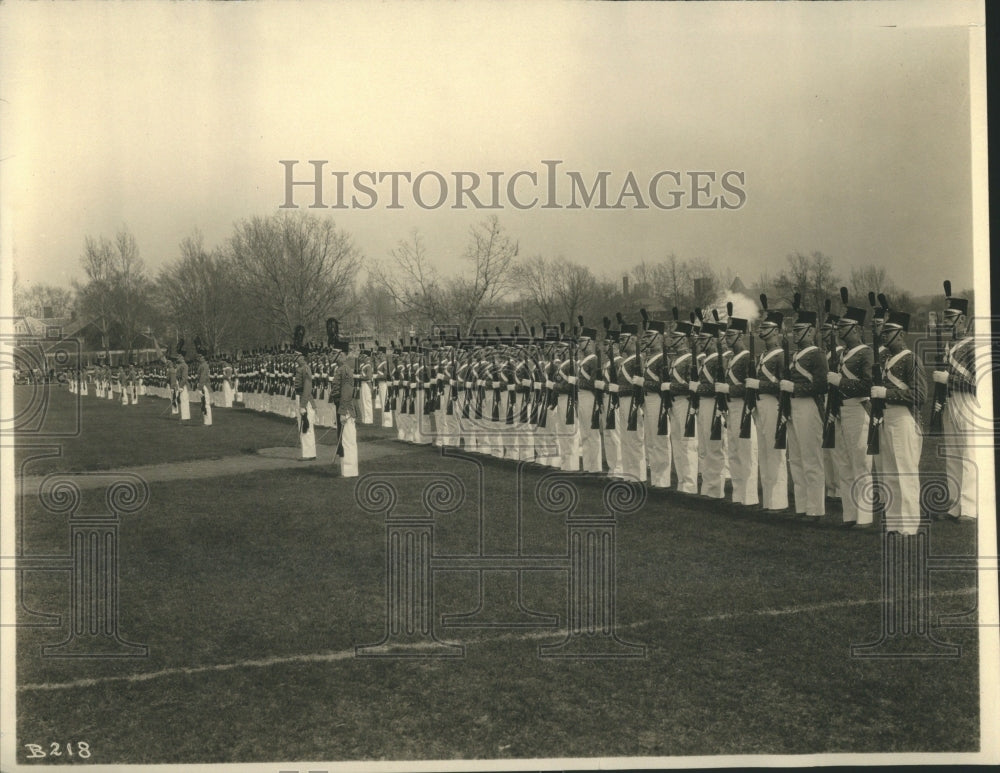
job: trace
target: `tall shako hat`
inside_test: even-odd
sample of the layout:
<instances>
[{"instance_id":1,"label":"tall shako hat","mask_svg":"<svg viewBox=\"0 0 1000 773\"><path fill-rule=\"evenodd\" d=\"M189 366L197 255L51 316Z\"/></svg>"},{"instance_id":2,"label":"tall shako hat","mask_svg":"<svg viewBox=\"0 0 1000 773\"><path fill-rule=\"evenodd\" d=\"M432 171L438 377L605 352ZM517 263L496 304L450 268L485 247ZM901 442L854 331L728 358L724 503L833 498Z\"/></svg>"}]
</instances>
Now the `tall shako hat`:
<instances>
[{"instance_id":1,"label":"tall shako hat","mask_svg":"<svg viewBox=\"0 0 1000 773\"><path fill-rule=\"evenodd\" d=\"M910 314L894 310L890 310L887 317L884 328L889 329L899 329L904 332L908 332L910 318Z\"/></svg>"},{"instance_id":2,"label":"tall shako hat","mask_svg":"<svg viewBox=\"0 0 1000 773\"><path fill-rule=\"evenodd\" d=\"M761 327L768 326L780 327L783 323L783 316L782 312L768 309L768 303L766 294L762 293L760 295L761 306L765 313L765 317L760 324Z\"/></svg>"},{"instance_id":3,"label":"tall shako hat","mask_svg":"<svg viewBox=\"0 0 1000 773\"><path fill-rule=\"evenodd\" d=\"M829 328L835 326L839 319L839 316L831 313L831 301L828 297L824 302L824 308L825 316L823 326Z\"/></svg>"},{"instance_id":4,"label":"tall shako hat","mask_svg":"<svg viewBox=\"0 0 1000 773\"><path fill-rule=\"evenodd\" d=\"M951 296L952 287L950 280L944 280L944 288L947 304L944 313L947 316L968 315L968 299Z\"/></svg>"},{"instance_id":5,"label":"tall shako hat","mask_svg":"<svg viewBox=\"0 0 1000 773\"><path fill-rule=\"evenodd\" d=\"M734 317L734 307L732 302L727 302L726 308L727 312L728 324L726 332L732 331L741 333L745 333L748 329L748 322L746 319Z\"/></svg>"},{"instance_id":6,"label":"tall shako hat","mask_svg":"<svg viewBox=\"0 0 1000 773\"><path fill-rule=\"evenodd\" d=\"M876 295L873 291L869 291L868 296L870 306L872 306L874 318L876 320L884 320L886 307L880 306L876 299Z\"/></svg>"},{"instance_id":7,"label":"tall shako hat","mask_svg":"<svg viewBox=\"0 0 1000 773\"><path fill-rule=\"evenodd\" d=\"M838 325L864 324L867 312L864 308L854 307L849 305L849 296L847 287L840 287L840 294L841 300L844 307L843 313L838 321Z\"/></svg>"},{"instance_id":8,"label":"tall shako hat","mask_svg":"<svg viewBox=\"0 0 1000 773\"><path fill-rule=\"evenodd\" d=\"M805 310L800 308L801 300L801 293L795 293L793 301L793 308L796 312L796 320L794 324L797 326L814 326L817 321L817 316L816 312Z\"/></svg>"}]
</instances>

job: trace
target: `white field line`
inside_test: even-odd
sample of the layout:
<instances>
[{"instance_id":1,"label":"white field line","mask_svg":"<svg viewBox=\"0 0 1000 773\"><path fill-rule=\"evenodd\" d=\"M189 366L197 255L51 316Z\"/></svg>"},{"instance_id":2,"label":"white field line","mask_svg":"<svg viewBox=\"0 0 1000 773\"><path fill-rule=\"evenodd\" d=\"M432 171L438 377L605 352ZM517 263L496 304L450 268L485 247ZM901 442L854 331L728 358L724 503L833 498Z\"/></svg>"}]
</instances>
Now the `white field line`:
<instances>
[{"instance_id":1,"label":"white field line","mask_svg":"<svg viewBox=\"0 0 1000 773\"><path fill-rule=\"evenodd\" d=\"M176 667L135 674L82 679L59 683L24 684L17 687L18 692L48 691L97 686L115 682L138 683L167 677L219 672L242 668L265 668L277 665L307 663L335 662L354 658L356 652L352 649L332 652L282 656L192 667ZM696 622L710 622L735 619L745 617L794 615L832 609L880 604L883 599L856 599L780 608L720 614L696 618ZM562 633L557 629L548 629L544 631L527 631L448 643L463 644L486 643L491 641L553 639ZM950 597L970 594L976 591L975 586L960 589L930 593L930 597ZM670 621L664 618L659 620L648 620L617 626L617 630L637 629L650 624ZM408 645L395 645L397 649L418 652L423 649L435 649L435 644L412 644Z\"/></svg>"}]
</instances>

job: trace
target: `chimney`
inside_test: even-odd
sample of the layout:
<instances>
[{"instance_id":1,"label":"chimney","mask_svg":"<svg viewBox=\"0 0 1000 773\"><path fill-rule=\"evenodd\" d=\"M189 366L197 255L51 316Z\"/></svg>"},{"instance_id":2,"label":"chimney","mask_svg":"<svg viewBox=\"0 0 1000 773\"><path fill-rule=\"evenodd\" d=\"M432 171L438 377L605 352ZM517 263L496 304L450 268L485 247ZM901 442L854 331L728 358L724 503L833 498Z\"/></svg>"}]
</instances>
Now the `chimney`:
<instances>
[{"instance_id":1,"label":"chimney","mask_svg":"<svg viewBox=\"0 0 1000 773\"><path fill-rule=\"evenodd\" d=\"M623 296L627 298L629 294L629 279L628 275L623 275L622 280L622 290Z\"/></svg>"}]
</instances>

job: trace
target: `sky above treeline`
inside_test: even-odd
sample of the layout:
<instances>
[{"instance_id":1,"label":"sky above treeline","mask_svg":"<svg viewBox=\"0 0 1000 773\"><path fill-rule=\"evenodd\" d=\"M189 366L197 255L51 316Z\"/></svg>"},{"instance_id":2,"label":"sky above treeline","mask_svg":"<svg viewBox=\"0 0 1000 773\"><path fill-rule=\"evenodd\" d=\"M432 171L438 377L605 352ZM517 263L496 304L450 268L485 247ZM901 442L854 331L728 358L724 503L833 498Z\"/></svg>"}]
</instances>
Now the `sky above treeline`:
<instances>
[{"instance_id":1,"label":"sky above treeline","mask_svg":"<svg viewBox=\"0 0 1000 773\"><path fill-rule=\"evenodd\" d=\"M2 27L2 247L22 282L66 285L80 277L84 239L129 227L152 274L179 256L179 242L198 228L209 247L222 243L238 219L283 211L288 160L295 182L310 182L320 168L324 208L316 208L315 186L295 185L290 201L350 232L366 259L380 259L418 228L436 265L444 271L463 254L471 225L494 213L520 245L521 256L564 257L614 277L641 261L703 258L752 282L764 271L776 275L790 252L827 253L845 278L852 266L884 265L898 285L917 294L938 292L944 275L960 288L974 285L969 22L978 17L974 3L925 3L385 4L13 4L0 8Z\"/></svg>"}]
</instances>

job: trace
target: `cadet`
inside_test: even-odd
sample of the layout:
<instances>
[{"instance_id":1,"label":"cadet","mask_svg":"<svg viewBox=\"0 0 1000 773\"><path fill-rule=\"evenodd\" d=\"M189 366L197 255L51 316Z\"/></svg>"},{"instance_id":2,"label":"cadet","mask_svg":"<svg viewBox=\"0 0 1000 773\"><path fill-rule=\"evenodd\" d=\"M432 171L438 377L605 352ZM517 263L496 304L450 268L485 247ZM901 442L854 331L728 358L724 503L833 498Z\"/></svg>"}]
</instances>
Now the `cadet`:
<instances>
[{"instance_id":1,"label":"cadet","mask_svg":"<svg viewBox=\"0 0 1000 773\"><path fill-rule=\"evenodd\" d=\"M837 371L827 373L828 384L838 388L841 394L840 414L835 427L835 447L831 450L843 512L843 526L865 528L873 524L871 461L867 453L868 414L863 404L871 394L874 354L871 348L862 342L861 333L867 313L863 308L847 306L837 324L838 335L845 345Z\"/></svg>"},{"instance_id":2,"label":"cadet","mask_svg":"<svg viewBox=\"0 0 1000 773\"><path fill-rule=\"evenodd\" d=\"M882 329L882 339L887 349L887 358L883 367L884 386L871 388L870 395L872 399L881 398L885 400L884 418L881 426L880 454L883 458L881 467L888 494L884 517L887 530L907 534L916 534L920 523L920 495L919 464L922 446L922 437L918 422L926 391L922 370L916 367L913 354L906 346L904 334L908 331L910 315L902 312L889 311Z\"/></svg>"},{"instance_id":3,"label":"cadet","mask_svg":"<svg viewBox=\"0 0 1000 773\"><path fill-rule=\"evenodd\" d=\"M791 395L791 416L788 426L788 454L793 483L796 512L814 521L825 514L825 478L823 460L822 438L824 422L824 396L827 390L827 362L825 356L812 341L817 317L816 312L799 310L793 328L792 335L796 350L793 356L790 371L780 383L780 389Z\"/></svg>"}]
</instances>

